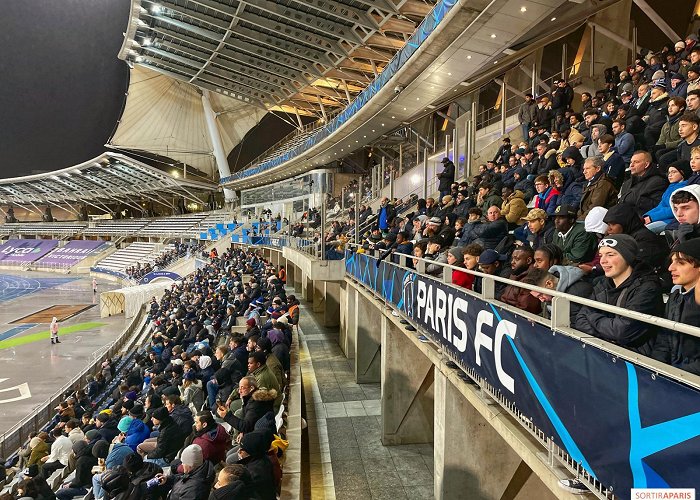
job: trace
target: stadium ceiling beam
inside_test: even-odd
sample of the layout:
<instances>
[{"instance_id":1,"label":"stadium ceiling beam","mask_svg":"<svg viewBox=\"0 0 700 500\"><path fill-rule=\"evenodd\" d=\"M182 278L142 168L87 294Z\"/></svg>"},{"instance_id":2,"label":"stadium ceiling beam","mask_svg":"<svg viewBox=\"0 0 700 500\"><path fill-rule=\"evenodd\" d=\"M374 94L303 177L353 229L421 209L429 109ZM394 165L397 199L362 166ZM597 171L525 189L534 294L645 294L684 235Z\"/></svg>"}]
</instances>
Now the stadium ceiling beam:
<instances>
[{"instance_id":1,"label":"stadium ceiling beam","mask_svg":"<svg viewBox=\"0 0 700 500\"><path fill-rule=\"evenodd\" d=\"M413 34L416 28L416 23L410 20L394 18L390 17L381 25L380 31L383 32L387 31L406 34L409 35Z\"/></svg>"},{"instance_id":2,"label":"stadium ceiling beam","mask_svg":"<svg viewBox=\"0 0 700 500\"><path fill-rule=\"evenodd\" d=\"M370 8L372 7L391 13L400 14L399 10L394 3L390 0L356 0L360 3L364 4Z\"/></svg>"},{"instance_id":3,"label":"stadium ceiling beam","mask_svg":"<svg viewBox=\"0 0 700 500\"><path fill-rule=\"evenodd\" d=\"M278 66L271 63L260 65L251 65L238 62L240 58L230 57L220 52L213 52L208 56L203 55L192 49L164 42L159 42L157 51L162 47L168 50L162 50L159 52L183 52L190 56L201 60L199 67L201 68L209 56L211 59L210 66L214 66L244 74L264 83L269 83L281 87L289 92L293 92L297 90L292 84L293 76L292 72L282 67L276 67L283 73L287 75L281 75L267 69L273 67ZM150 51L154 50L153 46L146 46L143 51Z\"/></svg>"},{"instance_id":4,"label":"stadium ceiling beam","mask_svg":"<svg viewBox=\"0 0 700 500\"><path fill-rule=\"evenodd\" d=\"M371 82L371 78L364 74L353 71L349 71L342 68L332 68L326 72L325 76L329 78L334 78L353 81L360 82L367 84Z\"/></svg>"},{"instance_id":5,"label":"stadium ceiling beam","mask_svg":"<svg viewBox=\"0 0 700 500\"><path fill-rule=\"evenodd\" d=\"M153 27L153 31L163 36L197 48L195 49L176 44L168 40L161 38L154 42L157 46L164 46L169 50L185 52L204 61L218 51L219 56L248 66L252 68L285 78L297 83L299 87L309 84L309 80L304 76L303 71L316 73L316 76L320 76L312 65L306 63L272 51L262 51L259 47L244 41L233 38L228 38L220 49L216 44L162 27Z\"/></svg>"},{"instance_id":6,"label":"stadium ceiling beam","mask_svg":"<svg viewBox=\"0 0 700 500\"><path fill-rule=\"evenodd\" d=\"M190 82L190 75L179 73L178 69L166 64L164 64L160 61L154 61L154 64L150 64L148 60L137 64L139 64L170 77L186 83L201 87L220 94L228 95L234 97L241 94L251 104L256 106L262 109L266 109L259 97L267 98L265 95L257 97L245 89L232 85L226 87L218 86L207 81L200 79L195 82ZM245 100L240 98L238 100Z\"/></svg>"},{"instance_id":7,"label":"stadium ceiling beam","mask_svg":"<svg viewBox=\"0 0 700 500\"><path fill-rule=\"evenodd\" d=\"M193 73L188 82L192 83L198 79L206 79L207 74L212 75L230 83L221 85L231 88L238 88L239 84L241 89L246 87L256 91L262 90L267 95L271 95L276 97L280 100L285 98L296 90L285 82L279 82L285 87L271 85L262 81L256 80L245 75L251 73L246 69L241 70L245 73L239 74L234 73L236 67L228 71L216 65L211 65L202 71L197 68L194 63L174 54L147 46L145 50L162 58L168 59L173 65L178 66L179 71L190 74ZM186 69L183 65L190 67L195 71ZM280 90L287 90L287 94L281 93Z\"/></svg>"},{"instance_id":8,"label":"stadium ceiling beam","mask_svg":"<svg viewBox=\"0 0 700 500\"><path fill-rule=\"evenodd\" d=\"M432 11L434 5L420 1L416 0L404 0L398 9L401 14L405 16L413 16L417 17L424 18Z\"/></svg>"},{"instance_id":9,"label":"stadium ceiling beam","mask_svg":"<svg viewBox=\"0 0 700 500\"><path fill-rule=\"evenodd\" d=\"M379 33L374 33L367 38L365 45L376 47L386 48L391 49L397 51L401 49L405 45L405 41L395 38ZM354 55L351 53L351 57Z\"/></svg>"},{"instance_id":10,"label":"stadium ceiling beam","mask_svg":"<svg viewBox=\"0 0 700 500\"><path fill-rule=\"evenodd\" d=\"M390 61L393 56L392 53L367 47L360 47L353 51L351 57L356 58L361 58L370 60L379 61L386 63Z\"/></svg>"},{"instance_id":11,"label":"stadium ceiling beam","mask_svg":"<svg viewBox=\"0 0 700 500\"><path fill-rule=\"evenodd\" d=\"M326 52L317 48L312 48L304 44L297 43L275 35L275 29L280 29L270 20L257 16L262 19L260 23L270 27L266 28L270 33L261 32L241 25L237 26L235 33L236 36L243 37L256 43L262 44L274 50L280 50L296 58L305 60L313 64L319 64L323 66L332 66L333 62ZM306 42L311 44L312 42Z\"/></svg>"},{"instance_id":12,"label":"stadium ceiling beam","mask_svg":"<svg viewBox=\"0 0 700 500\"><path fill-rule=\"evenodd\" d=\"M311 8L326 15L335 17L342 20L359 26L368 31L372 31L378 29L378 25L375 19L365 11L336 1L326 0L292 0L292 2L306 8Z\"/></svg>"},{"instance_id":13,"label":"stadium ceiling beam","mask_svg":"<svg viewBox=\"0 0 700 500\"><path fill-rule=\"evenodd\" d=\"M363 40L352 27L340 22L329 20L300 9L294 8L293 6L281 4L270 0L246 0L246 3L268 12L286 20L317 32L321 32L331 38L338 38L350 44L362 44Z\"/></svg>"}]
</instances>

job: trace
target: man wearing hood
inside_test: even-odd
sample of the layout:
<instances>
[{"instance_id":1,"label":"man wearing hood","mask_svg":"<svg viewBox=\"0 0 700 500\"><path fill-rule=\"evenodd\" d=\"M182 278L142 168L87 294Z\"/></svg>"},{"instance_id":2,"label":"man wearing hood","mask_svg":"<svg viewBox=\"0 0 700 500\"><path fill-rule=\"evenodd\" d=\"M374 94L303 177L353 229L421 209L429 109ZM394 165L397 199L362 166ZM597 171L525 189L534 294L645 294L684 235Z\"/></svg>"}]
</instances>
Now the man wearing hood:
<instances>
[{"instance_id":1,"label":"man wearing hood","mask_svg":"<svg viewBox=\"0 0 700 500\"><path fill-rule=\"evenodd\" d=\"M700 279L700 239L695 239L678 244L671 255L671 263L669 268L674 286L665 307L664 317L669 320L695 326L700 324L700 307L695 299L695 290ZM700 338L664 328L658 335L651 357L700 376Z\"/></svg>"},{"instance_id":2,"label":"man wearing hood","mask_svg":"<svg viewBox=\"0 0 700 500\"><path fill-rule=\"evenodd\" d=\"M623 183L620 194L619 202L623 203L626 202L634 206L637 214L641 217L645 213L656 206L661 200L663 194L668 185L668 181L660 172L658 168L652 164L652 159L650 153L643 151L637 151L632 156L630 164L630 169L631 177Z\"/></svg>"},{"instance_id":3,"label":"man wearing hood","mask_svg":"<svg viewBox=\"0 0 700 500\"><path fill-rule=\"evenodd\" d=\"M79 441L72 445L72 452L76 460L74 479L69 483L67 487L59 489L56 493L56 497L60 500L70 500L76 496L81 496L87 494L87 488L92 485L92 475L91 471L93 466L97 465L97 460L92 453L92 447L85 441Z\"/></svg>"},{"instance_id":4,"label":"man wearing hood","mask_svg":"<svg viewBox=\"0 0 700 500\"><path fill-rule=\"evenodd\" d=\"M220 471L208 500L242 500L252 498L256 496L250 485L252 481L250 473L246 467L240 464L229 464Z\"/></svg>"},{"instance_id":5,"label":"man wearing hood","mask_svg":"<svg viewBox=\"0 0 700 500\"><path fill-rule=\"evenodd\" d=\"M275 476L275 466L267 453L272 442L273 437L270 432L262 431L255 431L245 434L241 440L237 463L245 466L248 470L252 478L251 486L261 500L276 500L277 480Z\"/></svg>"},{"instance_id":6,"label":"man wearing hood","mask_svg":"<svg viewBox=\"0 0 700 500\"><path fill-rule=\"evenodd\" d=\"M549 270L535 269L531 270L522 282L549 289L583 298L588 298L592 295L593 287L589 282L583 279L585 275L584 271L577 267L573 266L566 266L554 265ZM543 304L542 315L547 319L551 318L551 308L552 296L538 291L530 291L529 293ZM582 306L574 302L569 302L570 320L570 326L574 327L576 317Z\"/></svg>"},{"instance_id":7,"label":"man wearing hood","mask_svg":"<svg viewBox=\"0 0 700 500\"><path fill-rule=\"evenodd\" d=\"M603 238L599 244L600 264L605 274L605 279L599 281L594 287L591 299L598 302L658 317L663 309L661 284L656 274L650 266L637 258L640 249L632 236L624 234L615 234ZM657 329L651 325L634 319L583 306L577 316L573 328L647 356L651 355Z\"/></svg>"},{"instance_id":8,"label":"man wearing hood","mask_svg":"<svg viewBox=\"0 0 700 500\"><path fill-rule=\"evenodd\" d=\"M539 314L541 311L541 305L539 300L531 295L529 290L512 285L506 285L499 299L505 303L534 314ZM514 249L511 256L511 272L509 279L516 281L524 281L528 274L534 261L534 250L528 246L522 246Z\"/></svg>"},{"instance_id":9,"label":"man wearing hood","mask_svg":"<svg viewBox=\"0 0 700 500\"><path fill-rule=\"evenodd\" d=\"M677 229L671 230L667 229L665 232L670 249L674 249L677 244L689 240L700 237L700 185L690 185L676 190L671 196L671 208L674 216L678 224Z\"/></svg>"},{"instance_id":10,"label":"man wearing hood","mask_svg":"<svg viewBox=\"0 0 700 500\"><path fill-rule=\"evenodd\" d=\"M440 193L441 200L444 196L451 194L451 186L454 181L456 170L454 164L449 158L445 157L440 161L443 166L443 170L437 175L439 182L438 189Z\"/></svg>"},{"instance_id":11,"label":"man wearing hood","mask_svg":"<svg viewBox=\"0 0 700 500\"><path fill-rule=\"evenodd\" d=\"M515 182L514 187L514 191L520 191L523 193L525 202L529 203L533 196L535 192L533 182L526 177L528 177L527 170L522 167L517 167L514 171L513 178Z\"/></svg>"},{"instance_id":12,"label":"man wearing hood","mask_svg":"<svg viewBox=\"0 0 700 500\"><path fill-rule=\"evenodd\" d=\"M584 160L583 172L586 183L583 188L580 208L578 214L578 219L583 220L593 207L600 206L608 208L617 203L617 191L612 180L603 172L604 162L603 157L595 157Z\"/></svg>"}]
</instances>

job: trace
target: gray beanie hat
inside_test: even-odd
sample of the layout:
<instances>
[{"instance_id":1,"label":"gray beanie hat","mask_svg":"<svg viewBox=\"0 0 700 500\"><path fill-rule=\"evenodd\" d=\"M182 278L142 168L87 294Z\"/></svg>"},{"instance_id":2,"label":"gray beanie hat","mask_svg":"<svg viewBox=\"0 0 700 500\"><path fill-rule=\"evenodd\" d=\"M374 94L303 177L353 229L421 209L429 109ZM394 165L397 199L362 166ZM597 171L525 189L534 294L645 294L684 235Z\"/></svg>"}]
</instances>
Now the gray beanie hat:
<instances>
[{"instance_id":1,"label":"gray beanie hat","mask_svg":"<svg viewBox=\"0 0 700 500\"><path fill-rule=\"evenodd\" d=\"M448 253L454 257L458 262L462 262L462 261L464 257L464 248L462 247L454 247L449 249Z\"/></svg>"},{"instance_id":2,"label":"gray beanie hat","mask_svg":"<svg viewBox=\"0 0 700 500\"><path fill-rule=\"evenodd\" d=\"M194 468L201 466L203 462L203 455L202 450L200 446L195 444L191 444L182 451L181 456L181 461L184 465L188 465Z\"/></svg>"},{"instance_id":3,"label":"gray beanie hat","mask_svg":"<svg viewBox=\"0 0 700 500\"><path fill-rule=\"evenodd\" d=\"M628 264L631 265L636 261L639 253L639 247L636 241L632 236L625 234L616 234L612 235L609 235L602 239L599 244L599 248L606 247L612 248L619 253Z\"/></svg>"}]
</instances>

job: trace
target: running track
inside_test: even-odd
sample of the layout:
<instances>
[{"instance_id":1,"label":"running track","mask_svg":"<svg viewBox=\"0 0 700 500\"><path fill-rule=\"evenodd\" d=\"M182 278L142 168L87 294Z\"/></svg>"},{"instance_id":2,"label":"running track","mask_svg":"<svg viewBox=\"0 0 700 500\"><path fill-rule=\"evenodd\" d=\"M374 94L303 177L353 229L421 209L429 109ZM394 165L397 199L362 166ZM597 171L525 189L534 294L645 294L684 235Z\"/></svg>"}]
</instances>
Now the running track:
<instances>
[{"instance_id":1,"label":"running track","mask_svg":"<svg viewBox=\"0 0 700 500\"><path fill-rule=\"evenodd\" d=\"M79 278L28 278L12 275L0 275L0 302L4 302L8 301L31 294L39 290L51 288L69 290L70 287L61 287Z\"/></svg>"}]
</instances>

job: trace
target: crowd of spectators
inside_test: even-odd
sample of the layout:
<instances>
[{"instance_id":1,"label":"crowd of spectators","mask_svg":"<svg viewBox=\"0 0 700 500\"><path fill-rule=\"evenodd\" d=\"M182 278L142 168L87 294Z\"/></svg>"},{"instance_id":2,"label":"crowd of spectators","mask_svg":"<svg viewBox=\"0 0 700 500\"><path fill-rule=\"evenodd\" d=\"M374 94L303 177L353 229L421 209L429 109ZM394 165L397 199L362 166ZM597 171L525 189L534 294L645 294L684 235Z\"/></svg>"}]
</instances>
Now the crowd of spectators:
<instances>
[{"instance_id":1,"label":"crowd of spectators","mask_svg":"<svg viewBox=\"0 0 700 500\"><path fill-rule=\"evenodd\" d=\"M134 363L126 364L120 373L115 373L115 363L107 359L85 388L71 393L56 409L56 416L43 432L33 434L12 465L17 475L10 492L4 494L3 500L57 498L66 500L91 494L92 498L205 500L209 499L275 499L280 488L282 471L280 463L287 445L276 424L288 380L292 327L299 319L299 305L294 296L285 294L286 274L253 251L232 250L212 259L206 266L167 289L159 302L154 297L148 310L148 344L137 352ZM50 486L58 475L64 482L54 493ZM100 397L115 387L106 404L99 405Z\"/></svg>"},{"instance_id":2,"label":"crowd of spectators","mask_svg":"<svg viewBox=\"0 0 700 500\"><path fill-rule=\"evenodd\" d=\"M151 262L142 263L138 262L133 266L128 267L125 271L128 277L134 280L138 281L150 272L161 270L165 268L177 260L186 257L195 255L204 248L204 243L193 240L188 242L177 242L173 243L173 248L161 253Z\"/></svg>"},{"instance_id":3,"label":"crowd of spectators","mask_svg":"<svg viewBox=\"0 0 700 500\"><path fill-rule=\"evenodd\" d=\"M443 263L596 300L603 303L696 326L700 308L692 293L700 276L700 117L700 46L694 34L658 53L641 52L634 65L620 72L616 68L606 71L606 86L593 95L584 91L579 105L574 106L574 91L565 80L556 80L551 92L536 99L528 94L519 113L524 140L516 144L506 136L493 159L479 166L479 173L466 182L454 182L454 167L447 157L438 176L440 197L419 200L413 213L398 216L388 200L383 200L373 228L362 236L362 251L379 251L375 254L399 263L399 254L410 255L407 265L419 268L418 258L427 259L425 273L438 277L451 272L452 283L480 292L483 279L467 273L442 267ZM592 308L573 305L569 319L573 328L696 374L700 374L700 339ZM551 315L551 296L500 283L496 285L496 299L534 314Z\"/></svg>"}]
</instances>

